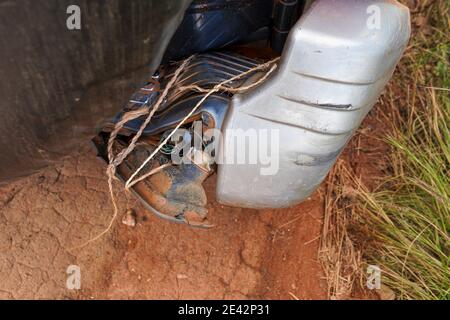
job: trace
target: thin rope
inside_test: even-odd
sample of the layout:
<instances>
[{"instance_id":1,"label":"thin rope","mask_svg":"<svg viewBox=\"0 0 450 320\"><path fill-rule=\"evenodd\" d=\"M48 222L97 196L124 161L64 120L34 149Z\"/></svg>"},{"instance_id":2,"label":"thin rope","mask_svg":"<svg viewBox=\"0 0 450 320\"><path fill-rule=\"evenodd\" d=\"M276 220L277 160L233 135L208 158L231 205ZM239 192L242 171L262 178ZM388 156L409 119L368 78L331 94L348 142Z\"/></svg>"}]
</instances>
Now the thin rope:
<instances>
[{"instance_id":1,"label":"thin rope","mask_svg":"<svg viewBox=\"0 0 450 320\"><path fill-rule=\"evenodd\" d=\"M118 134L125 124L129 121L137 118L148 113L148 109L145 107L125 113L120 121L116 124L114 129L110 135L107 148L109 163L106 172L108 179L108 184L112 205L113 203L113 215L106 229L94 237L82 244L71 249L83 247L100 238L110 230L118 214L118 208L113 186L113 180L115 177L116 169L134 149L137 141L142 134L145 128L166 97L170 89L177 80L181 73L194 57L196 55L193 55L184 60L182 64L177 69L165 89L159 97L152 110L149 114L137 133L133 138L128 147L120 152L117 156L114 157L113 148L114 142ZM151 171L153 174L163 169L160 167Z\"/></svg>"},{"instance_id":2,"label":"thin rope","mask_svg":"<svg viewBox=\"0 0 450 320\"><path fill-rule=\"evenodd\" d=\"M210 88L203 97L192 109L185 117L163 141L158 146L146 160L142 164L130 177L127 181L125 185L125 189L127 190L135 184L133 180L139 173L156 154L170 139L180 127L184 124L187 119L189 119L202 103L212 94L218 91L223 90L227 90L230 88L225 86L225 84L232 82L258 70L268 69L267 68L272 65L271 69L267 73L267 74L256 82L246 87L246 91L260 84L268 78L268 76L278 67L274 63L280 59L276 58L266 63L260 65L240 74L235 76L216 85L211 89Z\"/></svg>"},{"instance_id":3,"label":"thin rope","mask_svg":"<svg viewBox=\"0 0 450 320\"><path fill-rule=\"evenodd\" d=\"M107 233L111 228L118 215L118 208L113 187L113 180L115 176L117 166L119 166L134 149L138 140L153 116L165 99L169 91L176 82L178 78L187 65L191 62L195 55L193 55L188 58L179 66L161 94L150 112L145 107L125 113L116 125L110 135L108 142L107 150L109 162L106 172L108 177L108 184L114 211L113 216L106 229L93 238L80 245L72 248L81 248L92 242L97 240ZM257 86L264 82L277 67L276 62L281 58L276 58L224 81L216 85L211 89L206 89L196 86L191 86L181 87L180 90L193 90L207 94L194 106L190 112L158 146L152 153L130 177L125 184L125 189L128 190L137 183L162 170L172 165L172 163L165 164L153 169L149 172L135 179L135 178L156 154L169 140L175 133L193 114L206 99L212 94L219 91L238 93L244 92ZM122 150L115 157L113 150L114 142L123 126L130 121L148 113L148 115L138 131L131 141L127 148ZM246 76L256 71L266 69L270 67L269 71L257 81L250 85L238 88L232 88L226 85L226 84Z\"/></svg>"},{"instance_id":4,"label":"thin rope","mask_svg":"<svg viewBox=\"0 0 450 320\"><path fill-rule=\"evenodd\" d=\"M131 141L127 148L123 150L112 160L111 156L112 154L112 146L116 137L110 136L108 143L108 151L111 150L111 154L109 154L109 158L110 162L109 166L112 166L111 171L114 175L116 169L134 149L137 141L140 137L155 113L159 108L165 99L169 91L177 80L179 76L185 68L191 61L195 55L193 55L188 58L184 60L182 64L178 67L170 81L169 81L161 95L160 95L153 108L145 120L136 134ZM122 121L119 123L117 123L114 131L118 131L127 122Z\"/></svg>"}]
</instances>

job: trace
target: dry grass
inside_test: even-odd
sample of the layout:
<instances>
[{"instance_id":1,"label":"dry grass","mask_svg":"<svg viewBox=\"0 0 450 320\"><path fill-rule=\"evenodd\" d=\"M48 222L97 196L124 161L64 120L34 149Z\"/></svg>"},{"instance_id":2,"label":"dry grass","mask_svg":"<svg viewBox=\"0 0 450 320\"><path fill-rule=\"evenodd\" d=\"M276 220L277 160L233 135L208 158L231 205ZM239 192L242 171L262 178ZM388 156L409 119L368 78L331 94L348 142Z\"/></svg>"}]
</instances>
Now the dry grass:
<instances>
[{"instance_id":1,"label":"dry grass","mask_svg":"<svg viewBox=\"0 0 450 320\"><path fill-rule=\"evenodd\" d=\"M326 213L322 243L321 257L329 282L330 297L340 299L350 297L364 282L365 264L375 264L381 266L383 284L391 289L398 299L449 299L450 279L449 265L450 255L450 201L450 138L448 127L450 120L449 78L450 24L450 4L445 0L429 1L408 1L413 20L413 39L383 99L382 113L384 122L388 124L388 129L381 138L391 149L391 153L386 155L386 162L390 169L378 182L376 186L366 186L348 161L340 160L330 175L328 182L325 203Z\"/></svg>"},{"instance_id":2,"label":"dry grass","mask_svg":"<svg viewBox=\"0 0 450 320\"><path fill-rule=\"evenodd\" d=\"M352 191L348 188L349 184L348 172L344 161L340 159L336 164L330 173L326 183L325 200L325 211L323 228L320 246L320 257L327 280L328 286L328 295L330 299L337 300L347 299L351 297L355 284L361 284L361 277L360 272L362 263L361 252L357 250L348 230L350 225L354 219L353 212L350 202L353 195Z\"/></svg>"}]
</instances>

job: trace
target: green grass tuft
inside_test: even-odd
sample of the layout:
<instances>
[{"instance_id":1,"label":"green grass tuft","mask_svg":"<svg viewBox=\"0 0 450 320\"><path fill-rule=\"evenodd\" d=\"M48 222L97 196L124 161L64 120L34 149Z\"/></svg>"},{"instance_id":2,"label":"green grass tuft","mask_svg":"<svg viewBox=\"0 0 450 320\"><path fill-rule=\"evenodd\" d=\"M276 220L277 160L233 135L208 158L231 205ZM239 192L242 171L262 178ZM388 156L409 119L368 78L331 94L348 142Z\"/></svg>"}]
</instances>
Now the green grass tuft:
<instances>
[{"instance_id":1,"label":"green grass tuft","mask_svg":"<svg viewBox=\"0 0 450 320\"><path fill-rule=\"evenodd\" d=\"M398 108L391 135L386 139L392 148L392 153L389 157L393 171L393 176L389 178L374 192L361 190L357 210L363 222L370 225L370 233L376 244L364 253L366 261L380 266L383 273L382 281L396 293L398 299L450 299L450 293L450 200L450 136L448 128L450 124L449 69L450 40L449 36L450 6L449 1L424 1L416 6L415 10L422 10L414 15L426 20L426 25L416 29L410 46L396 76L392 90L401 90L406 98L390 102L393 108Z\"/></svg>"}]
</instances>

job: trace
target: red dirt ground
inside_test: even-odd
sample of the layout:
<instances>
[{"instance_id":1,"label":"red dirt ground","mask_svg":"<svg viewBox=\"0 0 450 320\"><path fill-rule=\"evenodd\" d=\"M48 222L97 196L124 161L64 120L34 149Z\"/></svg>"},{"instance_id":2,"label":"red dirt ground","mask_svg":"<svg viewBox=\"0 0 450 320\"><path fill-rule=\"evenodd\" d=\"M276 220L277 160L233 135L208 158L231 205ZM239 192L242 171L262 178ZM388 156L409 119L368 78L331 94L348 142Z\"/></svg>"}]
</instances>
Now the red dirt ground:
<instances>
[{"instance_id":1,"label":"red dirt ground","mask_svg":"<svg viewBox=\"0 0 450 320\"><path fill-rule=\"evenodd\" d=\"M135 298L140 299L212 299L216 298L245 299L323 299L327 297L326 286L317 256L322 219L322 202L319 190L307 201L293 208L282 210L247 210L222 206L214 201L215 176L211 177L204 185L208 191L210 216L216 227L209 230L198 230L164 221L149 213L132 197L123 193L119 196L120 214L111 231L100 239L82 248L72 249L98 234L108 225L113 212L109 197L104 165L95 156L95 152L87 147L82 151L41 173L14 183L0 189L0 299L40 298L121 299ZM78 265L81 269L81 290L66 289L68 265ZM127 209L135 209L138 224L133 228L120 223Z\"/></svg>"}]
</instances>

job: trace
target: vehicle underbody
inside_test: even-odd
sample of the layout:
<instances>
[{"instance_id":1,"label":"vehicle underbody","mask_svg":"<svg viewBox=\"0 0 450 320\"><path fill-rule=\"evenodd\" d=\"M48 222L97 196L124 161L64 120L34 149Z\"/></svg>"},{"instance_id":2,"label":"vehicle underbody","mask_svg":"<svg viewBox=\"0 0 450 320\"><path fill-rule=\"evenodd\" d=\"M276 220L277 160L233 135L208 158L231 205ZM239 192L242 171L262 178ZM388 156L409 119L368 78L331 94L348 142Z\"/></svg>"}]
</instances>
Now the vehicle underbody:
<instances>
[{"instance_id":1,"label":"vehicle underbody","mask_svg":"<svg viewBox=\"0 0 450 320\"><path fill-rule=\"evenodd\" d=\"M115 177L123 181L127 187L150 211L163 218L197 227L208 227L205 191L202 184L208 176L217 173L216 200L226 205L249 208L281 208L293 206L307 198L322 182L356 129L376 102L402 54L409 39L409 13L407 8L392 0L342 1L320 0L313 1L229 0L184 1L135 1L131 8L120 0L103 4L88 1L78 4L85 9L84 18L89 28L67 32L62 19L53 24L44 22L52 13L66 7L66 1L46 1L47 5L38 6L37 20L24 22L27 29L39 23L43 30L25 37L15 34L2 38L9 45L2 53L0 69L10 81L0 86L2 118L0 129L0 182L6 182L34 172L65 156L76 146L92 139L99 155L109 166L113 165ZM31 2L24 8L11 7L8 16L15 14L26 19L37 6ZM6 16L0 20L4 27L14 21ZM117 162L117 156L126 151L132 145L126 157ZM122 120L138 112L143 112L127 121ZM142 176L160 167L153 175ZM129 187L130 181L143 178Z\"/></svg>"}]
</instances>

